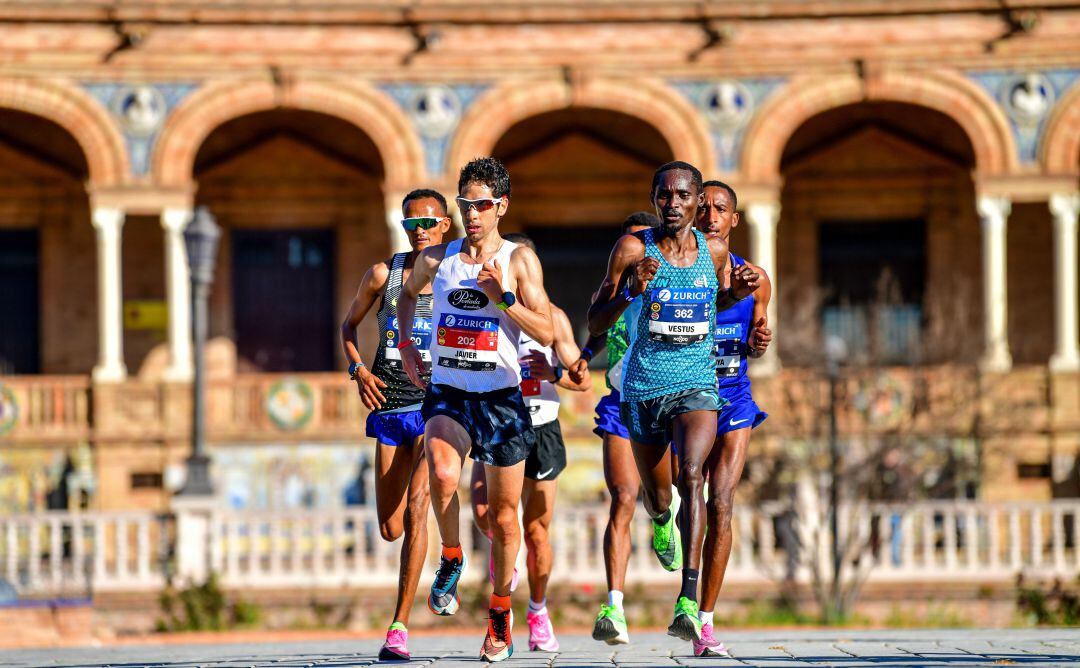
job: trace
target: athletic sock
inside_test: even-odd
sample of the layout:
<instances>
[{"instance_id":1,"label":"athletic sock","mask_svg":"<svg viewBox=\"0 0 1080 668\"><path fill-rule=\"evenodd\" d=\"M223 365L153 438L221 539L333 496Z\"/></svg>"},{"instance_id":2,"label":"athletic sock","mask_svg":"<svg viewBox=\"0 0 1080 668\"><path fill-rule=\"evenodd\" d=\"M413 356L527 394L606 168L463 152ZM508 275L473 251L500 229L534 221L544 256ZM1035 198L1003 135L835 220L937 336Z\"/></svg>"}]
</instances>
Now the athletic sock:
<instances>
[{"instance_id":1,"label":"athletic sock","mask_svg":"<svg viewBox=\"0 0 1080 668\"><path fill-rule=\"evenodd\" d=\"M615 607L617 610L622 611L623 607L624 593L618 590L610 590L608 596L608 605Z\"/></svg>"},{"instance_id":2,"label":"athletic sock","mask_svg":"<svg viewBox=\"0 0 1080 668\"><path fill-rule=\"evenodd\" d=\"M685 597L696 602L697 598L699 571L695 569L684 568L682 572L682 588L680 593L680 597Z\"/></svg>"},{"instance_id":3,"label":"athletic sock","mask_svg":"<svg viewBox=\"0 0 1080 668\"><path fill-rule=\"evenodd\" d=\"M708 611L700 610L699 613L699 619L703 625L713 625L714 613L713 611Z\"/></svg>"},{"instance_id":4,"label":"athletic sock","mask_svg":"<svg viewBox=\"0 0 1080 668\"><path fill-rule=\"evenodd\" d=\"M407 632L407 628L405 624L399 621L394 621L390 626L388 630L399 630Z\"/></svg>"},{"instance_id":5,"label":"athletic sock","mask_svg":"<svg viewBox=\"0 0 1080 668\"><path fill-rule=\"evenodd\" d=\"M539 603L532 601L530 597L528 605L528 612L535 615L546 613L546 597Z\"/></svg>"},{"instance_id":6,"label":"athletic sock","mask_svg":"<svg viewBox=\"0 0 1080 668\"><path fill-rule=\"evenodd\" d=\"M463 562L463 552L460 544L452 547L444 545L443 544L441 553L444 558L449 559L456 559Z\"/></svg>"},{"instance_id":7,"label":"athletic sock","mask_svg":"<svg viewBox=\"0 0 1080 668\"><path fill-rule=\"evenodd\" d=\"M511 607L511 598L509 595L505 596L499 596L493 593L492 592L489 602L489 608L494 609L509 610Z\"/></svg>"},{"instance_id":8,"label":"athletic sock","mask_svg":"<svg viewBox=\"0 0 1080 668\"><path fill-rule=\"evenodd\" d=\"M667 524L670 520L671 516L671 512L669 508L661 515L652 519L657 523L663 525Z\"/></svg>"}]
</instances>

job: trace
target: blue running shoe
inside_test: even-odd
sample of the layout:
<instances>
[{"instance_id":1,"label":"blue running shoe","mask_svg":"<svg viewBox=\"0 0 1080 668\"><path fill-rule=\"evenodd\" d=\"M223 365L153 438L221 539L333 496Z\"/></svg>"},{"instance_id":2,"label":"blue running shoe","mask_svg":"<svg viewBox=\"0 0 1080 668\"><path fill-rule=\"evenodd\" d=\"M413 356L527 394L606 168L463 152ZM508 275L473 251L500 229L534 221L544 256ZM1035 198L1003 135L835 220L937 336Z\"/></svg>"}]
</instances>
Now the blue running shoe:
<instances>
[{"instance_id":1,"label":"blue running shoe","mask_svg":"<svg viewBox=\"0 0 1080 668\"><path fill-rule=\"evenodd\" d=\"M465 563L465 558L463 553L461 559L448 559L444 556L440 556L440 565L436 573L428 601L429 610L438 615L447 616L455 614L460 606L460 597L458 593L458 585Z\"/></svg>"}]
</instances>

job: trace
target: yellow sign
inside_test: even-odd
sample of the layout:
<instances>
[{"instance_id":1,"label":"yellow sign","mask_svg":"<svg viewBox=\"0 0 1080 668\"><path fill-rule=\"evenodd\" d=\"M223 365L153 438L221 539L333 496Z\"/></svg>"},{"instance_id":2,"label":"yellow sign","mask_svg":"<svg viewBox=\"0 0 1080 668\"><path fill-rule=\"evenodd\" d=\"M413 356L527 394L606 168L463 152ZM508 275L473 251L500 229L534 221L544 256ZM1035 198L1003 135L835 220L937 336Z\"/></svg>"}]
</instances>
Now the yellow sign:
<instances>
[{"instance_id":1,"label":"yellow sign","mask_svg":"<svg viewBox=\"0 0 1080 668\"><path fill-rule=\"evenodd\" d=\"M124 325L127 330L166 330L168 321L167 303L163 300L125 300L124 305Z\"/></svg>"}]
</instances>

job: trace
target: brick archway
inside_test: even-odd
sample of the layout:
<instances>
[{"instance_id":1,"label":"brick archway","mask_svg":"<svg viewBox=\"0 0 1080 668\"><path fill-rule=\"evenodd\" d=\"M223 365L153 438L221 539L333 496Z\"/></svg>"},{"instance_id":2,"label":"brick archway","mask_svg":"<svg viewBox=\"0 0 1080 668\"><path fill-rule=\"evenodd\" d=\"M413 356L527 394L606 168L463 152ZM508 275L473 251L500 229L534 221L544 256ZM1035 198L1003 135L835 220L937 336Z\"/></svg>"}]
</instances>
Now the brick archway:
<instances>
[{"instance_id":1,"label":"brick archway","mask_svg":"<svg viewBox=\"0 0 1080 668\"><path fill-rule=\"evenodd\" d=\"M572 107L605 109L633 116L651 125L664 137L676 159L694 164L707 173L714 170L716 161L713 144L704 120L694 107L677 93L660 82L646 79L632 82L606 79L586 78L569 84L563 81L514 81L503 84L487 92L474 103L463 119L452 140L447 157L446 168L449 175L454 176L458 168L477 156L489 155L500 138L518 122L542 113Z\"/></svg>"},{"instance_id":2,"label":"brick archway","mask_svg":"<svg viewBox=\"0 0 1080 668\"><path fill-rule=\"evenodd\" d=\"M866 101L886 101L906 103L938 111L952 118L965 132L973 147L976 170L981 177L1014 173L1018 167L1016 147L1007 119L991 98L973 83L956 74L886 72L865 81L853 75L795 79L758 111L748 130L742 152L742 172L747 183L779 184L781 158L788 140L803 123L818 114L833 108Z\"/></svg>"},{"instance_id":3,"label":"brick archway","mask_svg":"<svg viewBox=\"0 0 1080 668\"><path fill-rule=\"evenodd\" d=\"M1080 83L1077 83L1067 92L1058 103L1048 123L1041 148L1041 156L1045 172L1052 175L1075 175L1080 169Z\"/></svg>"},{"instance_id":4,"label":"brick archway","mask_svg":"<svg viewBox=\"0 0 1080 668\"><path fill-rule=\"evenodd\" d=\"M354 125L367 135L379 150L388 191L414 188L426 178L421 142L406 117L390 99L370 87L348 83L300 80L279 87L268 81L224 82L210 85L196 92L175 111L166 124L153 155L153 170L158 184L170 187L183 187L192 184L195 158L203 142L212 131L229 120L252 113L280 108L291 108L322 113L342 119Z\"/></svg>"},{"instance_id":5,"label":"brick archway","mask_svg":"<svg viewBox=\"0 0 1080 668\"><path fill-rule=\"evenodd\" d=\"M88 166L90 187L114 186L125 182L129 175L129 166L123 138L107 111L95 100L83 91L64 83L0 77L0 106L42 117L57 124L73 136L82 149Z\"/></svg>"}]
</instances>

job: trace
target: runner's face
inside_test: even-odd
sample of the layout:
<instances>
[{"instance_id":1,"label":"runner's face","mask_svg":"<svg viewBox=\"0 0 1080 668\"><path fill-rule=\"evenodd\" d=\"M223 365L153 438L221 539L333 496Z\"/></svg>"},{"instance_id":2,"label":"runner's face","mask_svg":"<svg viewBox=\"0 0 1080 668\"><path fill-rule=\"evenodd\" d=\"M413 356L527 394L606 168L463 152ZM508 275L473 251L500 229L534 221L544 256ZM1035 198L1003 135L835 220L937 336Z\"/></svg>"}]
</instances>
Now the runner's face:
<instances>
[{"instance_id":1,"label":"runner's face","mask_svg":"<svg viewBox=\"0 0 1080 668\"><path fill-rule=\"evenodd\" d=\"M440 223L434 227L426 230L419 227L412 231L405 231L408 237L413 250L419 252L430 246L441 244L443 236L450 227L451 220L437 200L433 198L417 198L409 201L403 210L403 218L419 218L428 217L441 219Z\"/></svg>"},{"instance_id":2,"label":"runner's face","mask_svg":"<svg viewBox=\"0 0 1080 668\"><path fill-rule=\"evenodd\" d=\"M505 197L497 206L491 207L484 211L478 211L482 207L471 206L466 209L462 208L461 214L466 236L472 244L487 237L497 226L500 219L505 214L508 207L508 201ZM484 184L474 182L466 185L459 193L459 199L474 200L494 199L495 196L490 187Z\"/></svg>"},{"instance_id":3,"label":"runner's face","mask_svg":"<svg viewBox=\"0 0 1080 668\"><path fill-rule=\"evenodd\" d=\"M661 227L665 233L669 235L694 223L696 219L699 206L703 203L703 195L695 185L689 172L679 169L673 169L662 173L656 188L653 193L653 202L657 215L661 220Z\"/></svg>"},{"instance_id":4,"label":"runner's face","mask_svg":"<svg viewBox=\"0 0 1080 668\"><path fill-rule=\"evenodd\" d=\"M715 234L727 241L732 229L738 225L739 215L734 209L730 194L726 189L714 186L707 186L704 190L705 205L698 210L696 226L702 232L708 234Z\"/></svg>"}]
</instances>

